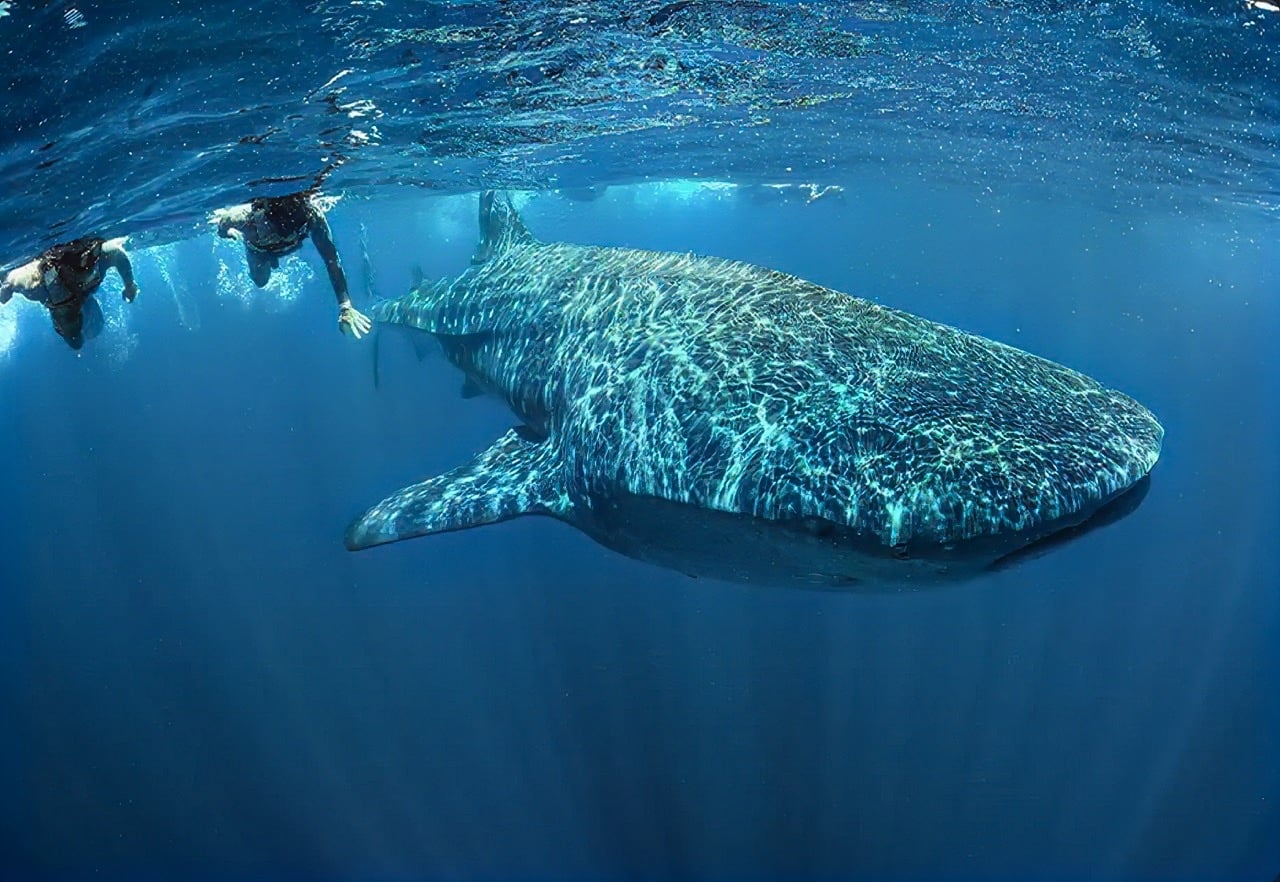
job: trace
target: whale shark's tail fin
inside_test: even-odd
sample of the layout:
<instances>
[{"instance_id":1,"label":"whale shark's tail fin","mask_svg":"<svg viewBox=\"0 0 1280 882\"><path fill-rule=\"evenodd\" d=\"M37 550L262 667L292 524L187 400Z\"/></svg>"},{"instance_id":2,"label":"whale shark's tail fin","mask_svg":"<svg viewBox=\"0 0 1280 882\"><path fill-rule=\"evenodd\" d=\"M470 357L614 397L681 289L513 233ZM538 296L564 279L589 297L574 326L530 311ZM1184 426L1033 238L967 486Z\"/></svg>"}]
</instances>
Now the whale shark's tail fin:
<instances>
[{"instance_id":1,"label":"whale shark's tail fin","mask_svg":"<svg viewBox=\"0 0 1280 882\"><path fill-rule=\"evenodd\" d=\"M480 198L479 221L481 239L471 261L473 265L478 265L501 255L512 248L536 242L528 231L514 206L508 193L490 190L482 193Z\"/></svg>"}]
</instances>

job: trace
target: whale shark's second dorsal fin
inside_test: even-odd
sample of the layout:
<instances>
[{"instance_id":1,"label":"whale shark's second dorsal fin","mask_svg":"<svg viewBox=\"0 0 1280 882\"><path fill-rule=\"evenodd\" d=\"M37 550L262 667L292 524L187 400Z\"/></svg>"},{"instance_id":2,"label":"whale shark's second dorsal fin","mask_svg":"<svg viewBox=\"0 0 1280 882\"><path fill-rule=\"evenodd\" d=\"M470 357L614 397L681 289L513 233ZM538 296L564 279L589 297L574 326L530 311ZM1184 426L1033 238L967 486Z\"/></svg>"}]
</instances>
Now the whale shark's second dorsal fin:
<instances>
[{"instance_id":1,"label":"whale shark's second dorsal fin","mask_svg":"<svg viewBox=\"0 0 1280 882\"><path fill-rule=\"evenodd\" d=\"M473 265L481 264L491 259L499 257L512 248L537 242L525 226L514 206L508 193L490 190L482 193L480 198L479 219L481 239L471 261Z\"/></svg>"},{"instance_id":2,"label":"whale shark's second dorsal fin","mask_svg":"<svg viewBox=\"0 0 1280 882\"><path fill-rule=\"evenodd\" d=\"M559 462L556 445L550 440L539 440L529 432L513 429L469 462L444 474L402 489L373 507L347 529L345 544L351 551L424 535L466 529L529 514L565 516L570 506L561 488Z\"/></svg>"}]
</instances>

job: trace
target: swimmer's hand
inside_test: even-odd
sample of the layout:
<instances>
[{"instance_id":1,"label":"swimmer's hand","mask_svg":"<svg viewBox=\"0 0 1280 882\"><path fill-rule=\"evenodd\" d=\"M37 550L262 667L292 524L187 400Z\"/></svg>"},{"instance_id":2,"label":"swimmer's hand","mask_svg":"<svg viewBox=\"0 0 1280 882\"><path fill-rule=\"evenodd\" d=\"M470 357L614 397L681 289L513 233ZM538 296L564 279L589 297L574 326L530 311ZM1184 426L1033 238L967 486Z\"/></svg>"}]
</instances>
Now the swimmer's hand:
<instances>
[{"instance_id":1,"label":"swimmer's hand","mask_svg":"<svg viewBox=\"0 0 1280 882\"><path fill-rule=\"evenodd\" d=\"M139 290L136 284L132 284L124 287L123 296L126 302L132 303L139 292Z\"/></svg>"},{"instance_id":2,"label":"swimmer's hand","mask_svg":"<svg viewBox=\"0 0 1280 882\"><path fill-rule=\"evenodd\" d=\"M352 336L357 340L370 331L372 326L371 320L349 304L340 306L338 323L341 331Z\"/></svg>"}]
</instances>

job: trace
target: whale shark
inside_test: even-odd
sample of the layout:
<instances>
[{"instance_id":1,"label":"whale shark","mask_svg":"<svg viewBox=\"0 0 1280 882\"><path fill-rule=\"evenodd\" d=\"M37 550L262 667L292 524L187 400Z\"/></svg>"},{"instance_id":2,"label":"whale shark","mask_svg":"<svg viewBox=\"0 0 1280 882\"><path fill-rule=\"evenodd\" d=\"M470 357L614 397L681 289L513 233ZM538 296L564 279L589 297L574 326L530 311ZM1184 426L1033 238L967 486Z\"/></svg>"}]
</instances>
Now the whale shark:
<instances>
[{"instance_id":1,"label":"whale shark","mask_svg":"<svg viewBox=\"0 0 1280 882\"><path fill-rule=\"evenodd\" d=\"M507 193L480 194L480 240L470 266L456 278L420 283L404 296L372 305L374 320L427 332L464 376L464 389L495 395L509 406L517 424L468 463L398 490L351 523L344 544L353 550L535 514L559 519L620 554L692 575L739 582L878 591L961 580L1025 558L1130 513L1142 498L1161 449L1164 428L1141 403L1074 370L1022 350L763 267L717 257L540 241L530 233Z\"/></svg>"}]
</instances>

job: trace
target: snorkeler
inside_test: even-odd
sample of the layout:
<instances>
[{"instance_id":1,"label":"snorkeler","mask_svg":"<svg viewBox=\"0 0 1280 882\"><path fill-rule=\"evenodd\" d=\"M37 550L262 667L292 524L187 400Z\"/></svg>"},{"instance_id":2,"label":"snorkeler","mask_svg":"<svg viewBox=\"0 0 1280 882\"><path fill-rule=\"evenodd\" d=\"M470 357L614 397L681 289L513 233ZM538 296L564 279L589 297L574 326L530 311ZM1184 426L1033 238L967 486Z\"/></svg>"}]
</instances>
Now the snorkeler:
<instances>
[{"instance_id":1,"label":"snorkeler","mask_svg":"<svg viewBox=\"0 0 1280 882\"><path fill-rule=\"evenodd\" d=\"M239 239L243 242L250 275L256 285L262 287L268 283L272 269L278 267L279 258L298 250L309 234L324 262L339 304L338 328L358 339L371 329L371 321L351 305L346 280L326 217L308 190L281 197L258 197L245 204L217 210L213 215L219 237Z\"/></svg>"},{"instance_id":2,"label":"snorkeler","mask_svg":"<svg viewBox=\"0 0 1280 882\"><path fill-rule=\"evenodd\" d=\"M6 304L16 291L30 300L43 304L49 311L55 331L75 350L80 350L86 337L96 336L103 323L101 308L92 296L103 280L107 269L116 268L124 284L123 298L132 303L138 292L128 255L123 248L124 238L105 240L94 237L84 237L70 242L55 245L30 262L8 272L0 284L0 304Z\"/></svg>"}]
</instances>

